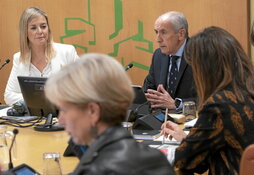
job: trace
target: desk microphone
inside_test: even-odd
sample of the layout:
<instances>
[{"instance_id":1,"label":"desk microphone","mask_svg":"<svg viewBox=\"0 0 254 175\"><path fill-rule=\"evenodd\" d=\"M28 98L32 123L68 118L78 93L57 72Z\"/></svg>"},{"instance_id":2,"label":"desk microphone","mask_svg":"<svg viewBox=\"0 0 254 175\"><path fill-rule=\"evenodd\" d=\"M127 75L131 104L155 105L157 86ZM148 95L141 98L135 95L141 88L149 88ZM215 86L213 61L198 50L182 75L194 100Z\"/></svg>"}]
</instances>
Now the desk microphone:
<instances>
[{"instance_id":1,"label":"desk microphone","mask_svg":"<svg viewBox=\"0 0 254 175\"><path fill-rule=\"evenodd\" d=\"M128 123L129 122L132 122L136 120L139 116L139 112L142 107L150 103L148 102L150 101L147 101L143 103L138 105L138 106L133 109L131 109L129 114L127 118ZM145 115L147 114L142 114ZM150 111L149 112L150 114Z\"/></svg>"},{"instance_id":2,"label":"desk microphone","mask_svg":"<svg viewBox=\"0 0 254 175\"><path fill-rule=\"evenodd\" d=\"M8 166L9 170L12 169L13 169L12 157L11 152L14 142L16 138L16 136L18 133L19 132L18 129L14 129L13 132L14 136L11 143L9 151L9 165Z\"/></svg>"},{"instance_id":3,"label":"desk microphone","mask_svg":"<svg viewBox=\"0 0 254 175\"><path fill-rule=\"evenodd\" d=\"M1 65L0 70L7 64L10 62L10 59L6 59L4 63Z\"/></svg>"},{"instance_id":4,"label":"desk microphone","mask_svg":"<svg viewBox=\"0 0 254 175\"><path fill-rule=\"evenodd\" d=\"M129 64L125 67L125 68L126 73L129 69L133 67L133 64L131 63Z\"/></svg>"},{"instance_id":5,"label":"desk microphone","mask_svg":"<svg viewBox=\"0 0 254 175\"><path fill-rule=\"evenodd\" d=\"M138 115L140 109L144 106L150 103L148 102L150 101L147 101L137 106L133 112L134 112L134 115Z\"/></svg>"}]
</instances>

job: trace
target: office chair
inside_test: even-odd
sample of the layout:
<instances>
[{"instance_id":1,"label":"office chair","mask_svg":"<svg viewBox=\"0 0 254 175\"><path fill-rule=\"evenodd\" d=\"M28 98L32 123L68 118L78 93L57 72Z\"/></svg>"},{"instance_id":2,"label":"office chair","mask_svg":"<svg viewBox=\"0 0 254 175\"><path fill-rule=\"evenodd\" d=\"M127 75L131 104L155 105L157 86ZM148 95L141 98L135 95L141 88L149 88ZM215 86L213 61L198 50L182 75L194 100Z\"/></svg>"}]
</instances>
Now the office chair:
<instances>
[{"instance_id":1,"label":"office chair","mask_svg":"<svg viewBox=\"0 0 254 175\"><path fill-rule=\"evenodd\" d=\"M248 146L244 151L241 158L240 165L240 170L239 175L248 175L253 171L254 167L254 144L252 144Z\"/></svg>"}]
</instances>

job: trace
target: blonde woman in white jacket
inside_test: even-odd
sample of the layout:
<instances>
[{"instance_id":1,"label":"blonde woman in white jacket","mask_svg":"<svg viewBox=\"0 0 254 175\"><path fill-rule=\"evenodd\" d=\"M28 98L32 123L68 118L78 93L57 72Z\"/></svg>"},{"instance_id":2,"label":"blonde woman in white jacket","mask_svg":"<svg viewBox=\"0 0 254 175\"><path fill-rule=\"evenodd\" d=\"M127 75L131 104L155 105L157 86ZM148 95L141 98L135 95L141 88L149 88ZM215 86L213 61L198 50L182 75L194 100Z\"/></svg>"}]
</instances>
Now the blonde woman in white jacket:
<instances>
[{"instance_id":1,"label":"blonde woman in white jacket","mask_svg":"<svg viewBox=\"0 0 254 175\"><path fill-rule=\"evenodd\" d=\"M54 43L52 38L52 34L49 26L47 14L38 8L34 7L26 9L23 13L20 19L19 25L20 45L20 52L14 54L13 61L13 66L11 72L5 91L4 96L5 102L7 105L11 105L19 101L24 100L19 86L17 76L19 76L47 77L61 69L61 67L72 62L73 62L79 58L75 49L73 46L64 44Z\"/></svg>"}]
</instances>

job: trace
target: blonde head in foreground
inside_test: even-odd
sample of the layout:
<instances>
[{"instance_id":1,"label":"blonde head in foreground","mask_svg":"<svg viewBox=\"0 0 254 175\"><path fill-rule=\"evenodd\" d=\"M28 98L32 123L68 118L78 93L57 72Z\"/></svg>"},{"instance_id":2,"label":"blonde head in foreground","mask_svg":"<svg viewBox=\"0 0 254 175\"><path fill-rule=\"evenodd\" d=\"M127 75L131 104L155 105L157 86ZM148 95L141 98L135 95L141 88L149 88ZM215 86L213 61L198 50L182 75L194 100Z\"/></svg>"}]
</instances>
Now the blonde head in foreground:
<instances>
[{"instance_id":1,"label":"blonde head in foreground","mask_svg":"<svg viewBox=\"0 0 254 175\"><path fill-rule=\"evenodd\" d=\"M134 95L133 91L131 87L131 82L123 68L114 58L103 54L86 54L80 57L81 59L73 63L68 65L56 74L48 79L45 87L46 97L54 104L59 107L60 112L59 115L59 122L64 125L67 132L74 137L74 141L77 143L89 144L92 138L96 137L103 130L110 126L119 125L125 120L127 111L133 99ZM72 113L68 112L75 108L75 112L79 111L79 115L75 115L78 113ZM87 137L80 133L91 133Z\"/></svg>"}]
</instances>

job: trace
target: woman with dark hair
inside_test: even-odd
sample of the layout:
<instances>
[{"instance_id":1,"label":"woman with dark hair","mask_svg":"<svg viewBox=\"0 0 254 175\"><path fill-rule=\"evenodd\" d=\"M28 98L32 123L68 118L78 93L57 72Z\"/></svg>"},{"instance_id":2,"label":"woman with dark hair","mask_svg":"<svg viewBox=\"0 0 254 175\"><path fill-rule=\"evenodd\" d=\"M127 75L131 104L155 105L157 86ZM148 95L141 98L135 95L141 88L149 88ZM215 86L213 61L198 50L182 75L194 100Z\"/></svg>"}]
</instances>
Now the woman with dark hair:
<instances>
[{"instance_id":1,"label":"woman with dark hair","mask_svg":"<svg viewBox=\"0 0 254 175\"><path fill-rule=\"evenodd\" d=\"M174 165L179 172L198 173L202 173L209 170L209 174L217 175L222 174L238 174L239 170L239 164L242 153L246 147L254 142L254 68L251 61L245 53L238 41L229 33L223 29L218 27L208 27L190 39L185 50L185 57L189 65L191 65L199 99L198 112L198 120L187 136L176 124L169 121L162 126L162 133L167 137L172 137L181 142L180 146L176 149Z\"/></svg>"}]
</instances>

